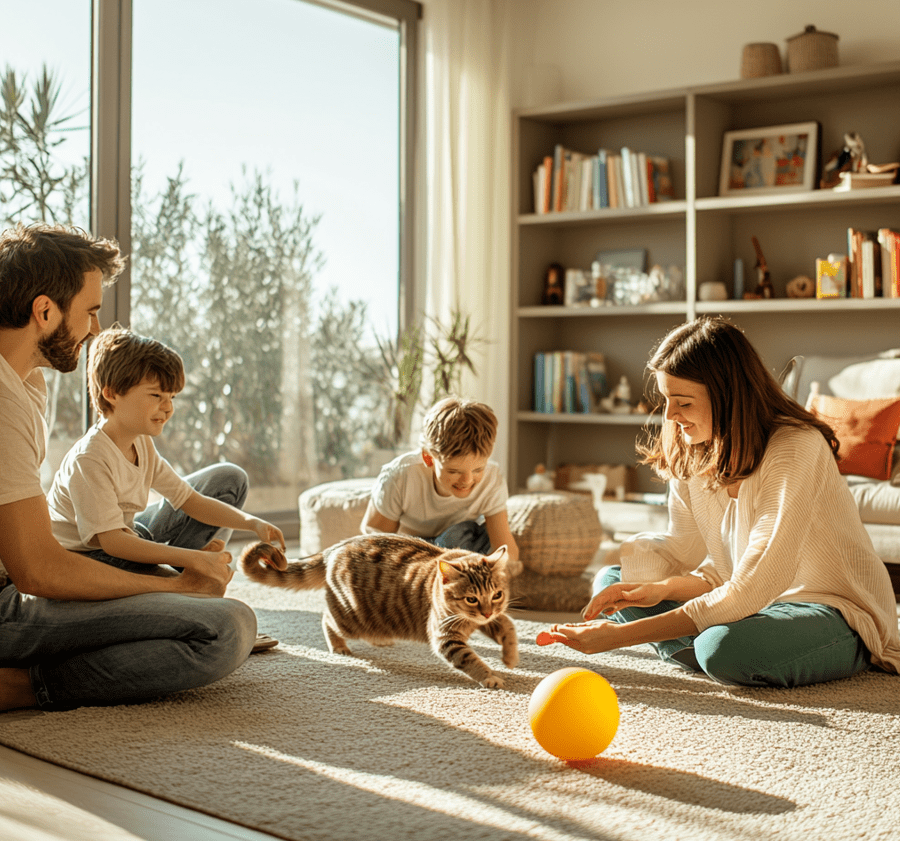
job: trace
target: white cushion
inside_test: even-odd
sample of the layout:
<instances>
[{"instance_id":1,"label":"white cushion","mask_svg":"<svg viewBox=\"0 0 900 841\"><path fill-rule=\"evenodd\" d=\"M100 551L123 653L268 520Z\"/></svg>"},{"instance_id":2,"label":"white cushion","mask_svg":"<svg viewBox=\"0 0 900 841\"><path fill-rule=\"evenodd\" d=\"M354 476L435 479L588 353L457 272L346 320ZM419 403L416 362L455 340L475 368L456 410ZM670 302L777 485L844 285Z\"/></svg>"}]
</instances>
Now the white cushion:
<instances>
[{"instance_id":1,"label":"white cushion","mask_svg":"<svg viewBox=\"0 0 900 841\"><path fill-rule=\"evenodd\" d=\"M828 385L833 395L844 399L863 400L886 398L900 395L900 358L879 358L849 365L828 380Z\"/></svg>"},{"instance_id":2,"label":"white cushion","mask_svg":"<svg viewBox=\"0 0 900 841\"><path fill-rule=\"evenodd\" d=\"M864 523L895 525L900 525L900 487L885 481L881 481L859 476L846 476L851 493L859 508L861 518Z\"/></svg>"}]
</instances>

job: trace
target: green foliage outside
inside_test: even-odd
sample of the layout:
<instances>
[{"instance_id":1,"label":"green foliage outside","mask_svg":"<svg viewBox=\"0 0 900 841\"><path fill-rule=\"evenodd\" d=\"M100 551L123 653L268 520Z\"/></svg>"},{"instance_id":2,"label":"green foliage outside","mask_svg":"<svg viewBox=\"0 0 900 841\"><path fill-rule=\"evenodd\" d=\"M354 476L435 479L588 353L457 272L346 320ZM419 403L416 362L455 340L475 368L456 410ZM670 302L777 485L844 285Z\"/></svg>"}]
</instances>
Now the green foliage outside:
<instances>
[{"instance_id":1,"label":"green foliage outside","mask_svg":"<svg viewBox=\"0 0 900 841\"><path fill-rule=\"evenodd\" d=\"M368 328L364 301L343 301L334 288L316 297L315 276L324 259L314 244L318 217L308 215L295 189L287 200L258 172L242 172L242 182L232 185L229 206L220 208L192 193L182 166L157 193L145 186L141 161L132 171L131 325L137 332L160 339L175 348L184 360L188 383L177 401L177 412L157 446L182 474L225 459L247 468L253 486L291 486L301 489L321 481L367 474L372 448L407 445L412 414L421 405L426 366L434 382L427 403L458 388L461 369L475 370L469 355L473 341L467 317L454 313L447 328L434 321L431 338L426 339L424 327L412 327L396 339L373 340ZM21 222L58 222L88 227L88 160L67 164L61 154L70 129L86 127L87 115L58 115L61 81L47 68L31 85L8 67L0 80L0 226ZM79 377L47 373L51 395L51 436L71 443L83 432L84 391Z\"/></svg>"}]
</instances>

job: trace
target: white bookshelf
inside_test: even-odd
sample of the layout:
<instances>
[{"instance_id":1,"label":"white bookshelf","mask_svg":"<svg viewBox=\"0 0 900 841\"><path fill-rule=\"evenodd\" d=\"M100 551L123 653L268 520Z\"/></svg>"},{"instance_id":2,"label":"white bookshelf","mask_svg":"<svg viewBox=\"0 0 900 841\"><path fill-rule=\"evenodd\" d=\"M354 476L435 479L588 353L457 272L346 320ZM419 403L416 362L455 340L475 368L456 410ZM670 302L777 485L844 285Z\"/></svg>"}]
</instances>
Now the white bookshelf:
<instances>
[{"instance_id":1,"label":"white bookshelf","mask_svg":"<svg viewBox=\"0 0 900 841\"><path fill-rule=\"evenodd\" d=\"M513 121L512 250L510 448L509 487L520 488L538 461L552 469L562 463L634 463L634 441L647 416L542 414L533 411L533 354L553 350L601 351L606 356L610 384L626 374L636 397L644 381L644 365L657 341L672 327L701 313L724 313L745 330L775 374L780 373L794 354L865 353L900 346L900 299L845 300L786 299L785 284L797 275L815 276L815 258L846 250L846 227L900 229L900 185L847 192L820 190L769 195L718 196L722 135L727 131L816 120L821 124L820 160L842 147L844 132L859 131L872 163L900 161L900 61L771 77L516 111ZM534 214L532 180L535 168L557 143L586 153L626 147L670 158L677 200L645 207ZM588 269L598 250L646 247L649 265L679 265L685 272L686 300L636 306L585 308L540 305L544 276L550 263ZM777 294L775 300L698 302L697 289L705 281L723 281L731 293L734 258L743 259L746 290L755 287L753 236L759 237ZM638 490L660 491L645 468L638 468Z\"/></svg>"}]
</instances>

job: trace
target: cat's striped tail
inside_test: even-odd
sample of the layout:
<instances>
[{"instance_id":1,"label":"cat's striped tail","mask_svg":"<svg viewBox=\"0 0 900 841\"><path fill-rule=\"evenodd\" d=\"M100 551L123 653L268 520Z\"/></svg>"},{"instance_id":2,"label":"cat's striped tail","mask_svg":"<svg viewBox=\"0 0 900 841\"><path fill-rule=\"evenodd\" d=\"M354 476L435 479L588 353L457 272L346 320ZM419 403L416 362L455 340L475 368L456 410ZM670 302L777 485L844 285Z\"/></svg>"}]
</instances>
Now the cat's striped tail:
<instances>
[{"instance_id":1,"label":"cat's striped tail","mask_svg":"<svg viewBox=\"0 0 900 841\"><path fill-rule=\"evenodd\" d=\"M320 589L324 587L326 567L323 554L319 553L294 562L288 562L280 549L266 542L258 542L246 547L241 553L240 561L243 571L250 579L266 585L296 590Z\"/></svg>"}]
</instances>

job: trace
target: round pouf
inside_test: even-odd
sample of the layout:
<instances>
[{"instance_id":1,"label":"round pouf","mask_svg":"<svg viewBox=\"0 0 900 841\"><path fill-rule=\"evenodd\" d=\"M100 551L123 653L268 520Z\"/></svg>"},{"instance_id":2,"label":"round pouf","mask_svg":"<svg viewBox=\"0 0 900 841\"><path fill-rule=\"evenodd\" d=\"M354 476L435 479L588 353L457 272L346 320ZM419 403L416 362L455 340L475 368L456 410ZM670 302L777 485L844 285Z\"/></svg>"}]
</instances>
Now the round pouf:
<instances>
[{"instance_id":1,"label":"round pouf","mask_svg":"<svg viewBox=\"0 0 900 841\"><path fill-rule=\"evenodd\" d=\"M374 477L327 482L308 489L299 495L300 534L301 552L304 556L319 552L347 538L361 533L361 525L375 481Z\"/></svg>"},{"instance_id":2,"label":"round pouf","mask_svg":"<svg viewBox=\"0 0 900 841\"><path fill-rule=\"evenodd\" d=\"M590 496L572 492L556 491L521 494L510 497L507 506L510 528L518 546L522 563L527 568L542 575L572 577L581 575L591 562L602 540L602 529Z\"/></svg>"},{"instance_id":3,"label":"round pouf","mask_svg":"<svg viewBox=\"0 0 900 841\"><path fill-rule=\"evenodd\" d=\"M567 667L546 676L535 689L530 699L528 712L531 729L538 743L549 753L563 760L577 761L591 759L601 753L611 742L618 728L620 713L616 693L605 678L594 672L583 668Z\"/></svg>"}]
</instances>

